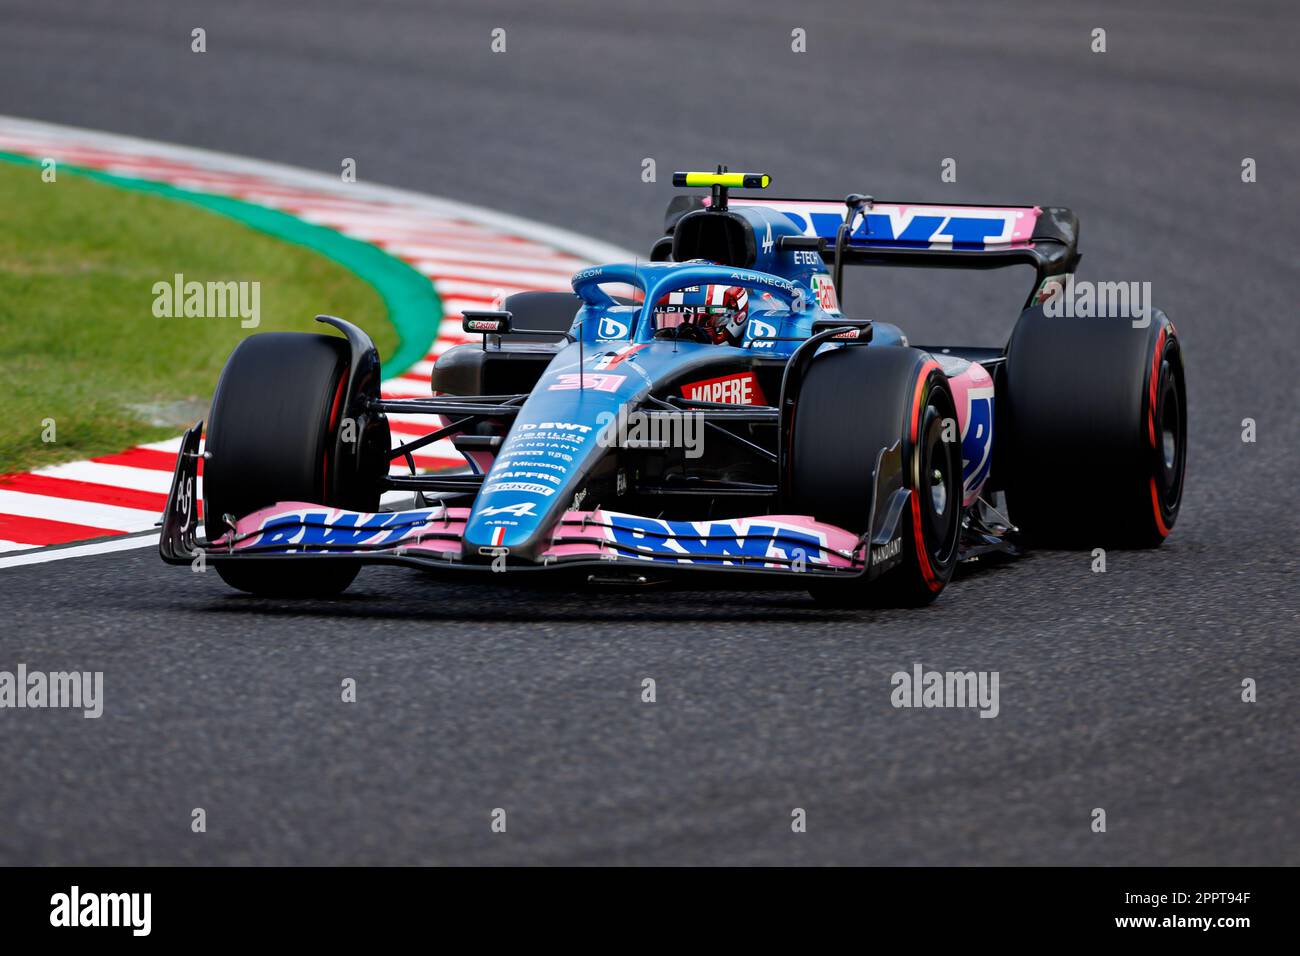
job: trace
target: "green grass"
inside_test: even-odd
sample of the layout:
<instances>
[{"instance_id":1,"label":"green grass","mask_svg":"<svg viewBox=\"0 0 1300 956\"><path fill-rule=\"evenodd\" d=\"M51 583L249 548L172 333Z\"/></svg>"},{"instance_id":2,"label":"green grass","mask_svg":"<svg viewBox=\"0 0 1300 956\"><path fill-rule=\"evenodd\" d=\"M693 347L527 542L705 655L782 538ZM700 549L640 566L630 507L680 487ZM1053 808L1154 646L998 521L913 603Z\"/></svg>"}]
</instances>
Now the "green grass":
<instances>
[{"instance_id":1,"label":"green grass","mask_svg":"<svg viewBox=\"0 0 1300 956\"><path fill-rule=\"evenodd\" d=\"M322 312L359 320L384 355L391 355L398 341L377 291L341 266L303 246L288 243L191 204L93 182L61 169L56 183L42 182L40 167L0 162L0 429L0 474L118 451L138 443L171 437L206 413L206 407L226 356L245 335L274 330L321 331L313 316ZM154 317L154 283L170 282L176 272L189 281L260 281L260 326L244 330L238 318ZM47 419L54 419L56 442L41 439Z\"/></svg>"}]
</instances>

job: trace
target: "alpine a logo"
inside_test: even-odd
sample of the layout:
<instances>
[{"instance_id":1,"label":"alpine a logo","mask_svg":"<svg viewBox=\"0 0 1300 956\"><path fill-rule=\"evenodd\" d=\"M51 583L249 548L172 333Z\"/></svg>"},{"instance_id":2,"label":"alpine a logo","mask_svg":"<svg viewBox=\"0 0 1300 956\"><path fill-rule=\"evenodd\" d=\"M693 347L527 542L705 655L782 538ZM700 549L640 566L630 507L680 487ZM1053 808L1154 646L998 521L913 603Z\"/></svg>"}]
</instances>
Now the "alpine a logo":
<instances>
[{"instance_id":1,"label":"alpine a logo","mask_svg":"<svg viewBox=\"0 0 1300 956\"><path fill-rule=\"evenodd\" d=\"M534 502L521 502L502 506L489 506L481 508L478 513L483 517L487 518L503 514L507 514L517 518L528 517L536 517Z\"/></svg>"}]
</instances>

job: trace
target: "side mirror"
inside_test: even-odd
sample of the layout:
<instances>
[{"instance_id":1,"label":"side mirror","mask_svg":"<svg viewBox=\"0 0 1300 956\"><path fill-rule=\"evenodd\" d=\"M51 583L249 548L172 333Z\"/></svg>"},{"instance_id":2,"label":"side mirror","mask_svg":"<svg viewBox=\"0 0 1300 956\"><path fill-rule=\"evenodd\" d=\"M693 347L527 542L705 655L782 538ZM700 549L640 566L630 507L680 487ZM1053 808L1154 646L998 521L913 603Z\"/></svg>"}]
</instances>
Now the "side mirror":
<instances>
[{"instance_id":1,"label":"side mirror","mask_svg":"<svg viewBox=\"0 0 1300 956\"><path fill-rule=\"evenodd\" d=\"M463 311L462 329L467 333L482 334L508 334L511 330L511 323L512 313L505 311L496 311L485 310L481 311Z\"/></svg>"},{"instance_id":2,"label":"side mirror","mask_svg":"<svg viewBox=\"0 0 1300 956\"><path fill-rule=\"evenodd\" d=\"M873 334L873 322L869 319L826 318L814 321L812 328L812 335L837 330L841 330L835 334L828 337L832 340L849 340L858 343L865 343L871 341Z\"/></svg>"}]
</instances>

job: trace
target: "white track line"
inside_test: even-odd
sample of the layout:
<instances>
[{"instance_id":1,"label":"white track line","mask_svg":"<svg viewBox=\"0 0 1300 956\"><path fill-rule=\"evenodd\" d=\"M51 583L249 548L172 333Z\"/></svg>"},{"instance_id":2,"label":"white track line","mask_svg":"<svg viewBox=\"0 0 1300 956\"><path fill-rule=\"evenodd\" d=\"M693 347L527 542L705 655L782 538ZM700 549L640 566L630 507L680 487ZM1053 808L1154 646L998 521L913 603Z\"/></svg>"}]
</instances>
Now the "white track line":
<instances>
[{"instance_id":1,"label":"white track line","mask_svg":"<svg viewBox=\"0 0 1300 956\"><path fill-rule=\"evenodd\" d=\"M49 519L106 530L128 532L152 528L161 516L157 512L98 503L9 490L0 488L0 513L21 517Z\"/></svg>"},{"instance_id":2,"label":"white track line","mask_svg":"<svg viewBox=\"0 0 1300 956\"><path fill-rule=\"evenodd\" d=\"M126 489L166 494L170 491L172 474L164 471L88 461L79 461L36 469L33 474L100 484Z\"/></svg>"},{"instance_id":3,"label":"white track line","mask_svg":"<svg viewBox=\"0 0 1300 956\"><path fill-rule=\"evenodd\" d=\"M157 532L133 536L122 537L80 545L35 549L16 554L0 556L0 569L44 563L71 558L101 554L148 547L157 547L159 539Z\"/></svg>"}]
</instances>

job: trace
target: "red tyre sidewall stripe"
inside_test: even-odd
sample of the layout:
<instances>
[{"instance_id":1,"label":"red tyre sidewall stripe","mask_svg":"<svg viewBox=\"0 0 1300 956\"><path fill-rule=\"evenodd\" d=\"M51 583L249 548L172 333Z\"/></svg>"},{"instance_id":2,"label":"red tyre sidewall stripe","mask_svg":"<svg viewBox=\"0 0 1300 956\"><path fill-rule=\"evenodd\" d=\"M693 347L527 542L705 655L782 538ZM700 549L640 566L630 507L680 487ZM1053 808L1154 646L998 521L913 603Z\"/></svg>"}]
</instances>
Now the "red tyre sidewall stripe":
<instances>
[{"instance_id":1,"label":"red tyre sidewall stripe","mask_svg":"<svg viewBox=\"0 0 1300 956\"><path fill-rule=\"evenodd\" d=\"M920 417L925 404L924 400L927 392L927 385L931 371L940 369L938 363L930 360L921 367L914 394L910 433L912 446L914 473L917 479L917 486L912 493L912 511L915 548L921 572L927 586L933 591L941 590L942 583L931 566L923 532L920 496L919 447L918 443Z\"/></svg>"},{"instance_id":2,"label":"red tyre sidewall stripe","mask_svg":"<svg viewBox=\"0 0 1300 956\"><path fill-rule=\"evenodd\" d=\"M1148 401L1148 428L1149 438L1153 451L1160 455L1160 450L1157 445L1155 430L1155 416L1160 368L1162 363L1167 329L1162 326L1156 341L1150 377ZM1161 501L1155 475L1150 478L1149 485L1156 528L1161 537L1167 537L1170 530L1163 517Z\"/></svg>"},{"instance_id":3,"label":"red tyre sidewall stripe","mask_svg":"<svg viewBox=\"0 0 1300 956\"><path fill-rule=\"evenodd\" d=\"M1150 480L1150 491L1157 530L1161 537L1166 537L1170 534L1170 529L1166 524L1163 518L1156 478L1153 475Z\"/></svg>"},{"instance_id":4,"label":"red tyre sidewall stripe","mask_svg":"<svg viewBox=\"0 0 1300 956\"><path fill-rule=\"evenodd\" d=\"M323 457L322 470L322 492L324 496L329 497L329 484L328 480L329 468L329 461L331 450L332 440L338 420L340 406L345 386L348 380L348 371L345 367L344 374L340 376L339 384L337 385L327 423L326 446Z\"/></svg>"},{"instance_id":5,"label":"red tyre sidewall stripe","mask_svg":"<svg viewBox=\"0 0 1300 956\"><path fill-rule=\"evenodd\" d=\"M1149 440L1153 449L1157 448L1155 432L1155 413L1157 401L1157 391L1160 367L1163 356L1163 349L1167 331L1162 327L1156 341L1149 385L1148 430Z\"/></svg>"}]
</instances>

